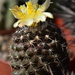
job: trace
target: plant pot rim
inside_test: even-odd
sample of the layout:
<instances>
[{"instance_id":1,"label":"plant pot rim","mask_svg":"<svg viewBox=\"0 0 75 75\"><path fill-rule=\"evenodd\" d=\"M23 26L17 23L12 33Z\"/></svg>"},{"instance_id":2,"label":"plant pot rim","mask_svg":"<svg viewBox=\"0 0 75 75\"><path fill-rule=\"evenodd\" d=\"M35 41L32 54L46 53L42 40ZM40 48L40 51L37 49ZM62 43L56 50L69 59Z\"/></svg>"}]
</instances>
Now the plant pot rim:
<instances>
[{"instance_id":1,"label":"plant pot rim","mask_svg":"<svg viewBox=\"0 0 75 75\"><path fill-rule=\"evenodd\" d=\"M10 34L14 33L16 29L14 28L7 30L0 30L0 35L3 35Z\"/></svg>"},{"instance_id":2,"label":"plant pot rim","mask_svg":"<svg viewBox=\"0 0 75 75\"><path fill-rule=\"evenodd\" d=\"M0 60L0 75L11 75L12 71L12 69L10 65L11 64L2 60Z\"/></svg>"}]
</instances>

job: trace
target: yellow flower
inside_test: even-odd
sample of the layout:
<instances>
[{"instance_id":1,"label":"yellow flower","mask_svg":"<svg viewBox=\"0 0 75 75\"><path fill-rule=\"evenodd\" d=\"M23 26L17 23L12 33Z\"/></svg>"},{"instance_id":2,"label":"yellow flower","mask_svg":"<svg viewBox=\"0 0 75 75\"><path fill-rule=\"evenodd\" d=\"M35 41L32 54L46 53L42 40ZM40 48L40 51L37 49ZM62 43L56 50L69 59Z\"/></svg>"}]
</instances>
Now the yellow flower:
<instances>
[{"instance_id":1,"label":"yellow flower","mask_svg":"<svg viewBox=\"0 0 75 75\"><path fill-rule=\"evenodd\" d=\"M37 23L41 21L44 22L46 19L46 17L53 18L53 15L51 13L47 12L43 12L45 11L46 11L46 10L50 5L50 0L46 0L42 5L37 4L38 0L28 0L30 1L26 2L26 6L24 5L20 5L20 7L16 6L11 9L10 9L15 18L19 20L14 24L14 27L18 27L17 26L21 27L25 25L30 26L37 26Z\"/></svg>"}]
</instances>

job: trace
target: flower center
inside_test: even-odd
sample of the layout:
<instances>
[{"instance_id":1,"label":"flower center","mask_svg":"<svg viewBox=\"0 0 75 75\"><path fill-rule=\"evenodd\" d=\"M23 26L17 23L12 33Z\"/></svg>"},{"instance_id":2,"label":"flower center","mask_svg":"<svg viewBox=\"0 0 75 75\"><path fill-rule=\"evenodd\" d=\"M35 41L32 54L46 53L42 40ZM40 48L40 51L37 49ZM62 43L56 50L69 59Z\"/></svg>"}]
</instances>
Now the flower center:
<instances>
[{"instance_id":1,"label":"flower center","mask_svg":"<svg viewBox=\"0 0 75 75\"><path fill-rule=\"evenodd\" d=\"M34 4L33 6L32 2L28 2L26 3L27 7L27 11L28 15L32 18L34 18L36 10L35 9Z\"/></svg>"}]
</instances>

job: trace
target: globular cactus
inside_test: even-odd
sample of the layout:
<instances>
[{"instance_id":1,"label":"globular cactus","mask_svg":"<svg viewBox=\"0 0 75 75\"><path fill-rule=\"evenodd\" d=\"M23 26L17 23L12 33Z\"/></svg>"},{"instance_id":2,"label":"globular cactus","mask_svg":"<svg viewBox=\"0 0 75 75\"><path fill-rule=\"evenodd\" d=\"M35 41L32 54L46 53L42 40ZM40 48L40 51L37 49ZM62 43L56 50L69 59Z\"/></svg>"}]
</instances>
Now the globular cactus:
<instances>
[{"instance_id":1,"label":"globular cactus","mask_svg":"<svg viewBox=\"0 0 75 75\"><path fill-rule=\"evenodd\" d=\"M19 19L14 25L14 27L17 27L18 25L18 28L15 33L14 33L12 37L13 43L11 45L11 49L12 49L10 54L11 64L11 65L14 70L15 71L11 74L14 75L67 75L68 63L69 61L68 54L67 52L65 39L62 38L61 33L59 29L55 27L54 23L52 21L53 16L52 14L48 12L43 12L49 7L50 3L50 0L46 0L42 5L39 5L37 4L38 0L34 1L36 0L31 0L27 2L26 3L27 6L23 5L23 6L21 5L20 7L16 6L12 9L10 9L15 17L15 18Z\"/></svg>"}]
</instances>

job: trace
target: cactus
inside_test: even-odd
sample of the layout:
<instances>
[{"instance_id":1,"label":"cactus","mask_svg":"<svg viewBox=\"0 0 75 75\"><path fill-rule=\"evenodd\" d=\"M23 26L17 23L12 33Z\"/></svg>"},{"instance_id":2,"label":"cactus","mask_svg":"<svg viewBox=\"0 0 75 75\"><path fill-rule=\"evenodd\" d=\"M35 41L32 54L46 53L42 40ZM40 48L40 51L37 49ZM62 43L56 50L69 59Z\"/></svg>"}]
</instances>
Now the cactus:
<instances>
[{"instance_id":1,"label":"cactus","mask_svg":"<svg viewBox=\"0 0 75 75\"><path fill-rule=\"evenodd\" d=\"M14 17L18 19L18 20L14 25L14 27L18 27L18 28L14 34L12 35L12 39L13 43L11 45L11 50L10 54L11 64L12 68L15 69L13 73L11 74L14 75L67 75L68 64L69 60L67 51L66 46L66 42L64 38L62 38L61 33L59 29L55 27L54 23L52 21L53 16L52 14L48 12L43 12L49 7L50 3L50 0L46 0L42 5L37 4L38 0L34 1L36 0L30 0L25 4L28 6L22 5L20 7L16 6L11 9L10 9L14 16Z\"/></svg>"}]
</instances>

